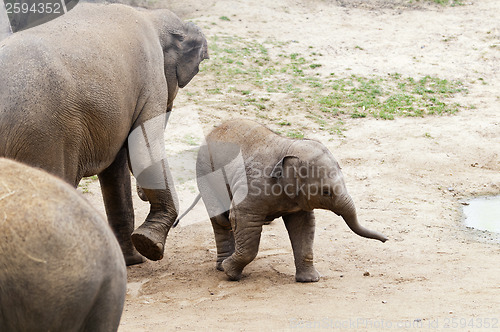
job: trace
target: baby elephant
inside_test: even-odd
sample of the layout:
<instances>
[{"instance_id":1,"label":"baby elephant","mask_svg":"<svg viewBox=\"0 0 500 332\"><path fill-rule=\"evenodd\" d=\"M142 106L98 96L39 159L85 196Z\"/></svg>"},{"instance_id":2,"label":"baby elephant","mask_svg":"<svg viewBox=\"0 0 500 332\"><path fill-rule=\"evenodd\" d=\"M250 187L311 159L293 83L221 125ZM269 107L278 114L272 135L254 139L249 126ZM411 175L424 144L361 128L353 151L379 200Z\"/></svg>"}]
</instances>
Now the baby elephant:
<instances>
[{"instance_id":1,"label":"baby elephant","mask_svg":"<svg viewBox=\"0 0 500 332\"><path fill-rule=\"evenodd\" d=\"M231 280L239 280L244 267L256 257L263 225L278 217L282 217L289 234L294 254L296 271L295 279L300 282L314 282L319 280L320 276L313 264L313 243L315 227L314 209L327 209L341 216L353 232L363 237L376 239L384 242L388 239L383 234L366 229L358 223L355 206L346 189L340 167L326 147L314 140L297 140L281 137L260 124L245 120L233 120L224 123L211 132L206 138L206 145L202 146L199 152L197 162L197 177L198 187L212 222L217 248L217 269L224 271Z\"/></svg>"},{"instance_id":2,"label":"baby elephant","mask_svg":"<svg viewBox=\"0 0 500 332\"><path fill-rule=\"evenodd\" d=\"M124 304L126 289L126 269L123 255L116 239L104 218L68 184L45 172L0 157L0 331L117 331Z\"/></svg>"}]
</instances>

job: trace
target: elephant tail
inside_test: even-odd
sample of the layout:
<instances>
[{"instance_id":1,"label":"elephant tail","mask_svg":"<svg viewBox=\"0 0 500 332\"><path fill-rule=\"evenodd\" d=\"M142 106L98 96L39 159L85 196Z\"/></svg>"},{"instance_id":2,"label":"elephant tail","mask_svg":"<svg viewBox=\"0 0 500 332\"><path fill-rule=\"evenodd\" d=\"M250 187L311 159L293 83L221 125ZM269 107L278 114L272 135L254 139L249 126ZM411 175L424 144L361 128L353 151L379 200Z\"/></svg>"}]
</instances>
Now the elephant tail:
<instances>
[{"instance_id":1,"label":"elephant tail","mask_svg":"<svg viewBox=\"0 0 500 332\"><path fill-rule=\"evenodd\" d=\"M186 214L190 212L199 201L201 197L201 193L198 193L198 194L193 202L188 208L188 209L179 216L174 222L172 227L175 228L179 222Z\"/></svg>"}]
</instances>

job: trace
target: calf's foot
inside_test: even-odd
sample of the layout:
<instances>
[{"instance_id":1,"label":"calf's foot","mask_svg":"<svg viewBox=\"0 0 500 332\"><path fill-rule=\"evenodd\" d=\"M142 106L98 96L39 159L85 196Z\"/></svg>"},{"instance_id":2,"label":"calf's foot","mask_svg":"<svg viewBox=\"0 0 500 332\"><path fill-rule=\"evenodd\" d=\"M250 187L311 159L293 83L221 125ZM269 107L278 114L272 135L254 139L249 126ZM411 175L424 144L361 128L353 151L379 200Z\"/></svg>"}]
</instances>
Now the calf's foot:
<instances>
[{"instance_id":1,"label":"calf's foot","mask_svg":"<svg viewBox=\"0 0 500 332\"><path fill-rule=\"evenodd\" d=\"M243 268L241 265L236 263L233 257L229 257L223 261L221 265L222 269L226 274L231 281L237 281L241 279L241 276Z\"/></svg>"},{"instance_id":2,"label":"calf's foot","mask_svg":"<svg viewBox=\"0 0 500 332\"><path fill-rule=\"evenodd\" d=\"M295 278L297 282L315 282L319 281L320 277L320 273L316 270L314 266L309 266L311 267L304 268L300 270L297 270L296 273Z\"/></svg>"}]
</instances>

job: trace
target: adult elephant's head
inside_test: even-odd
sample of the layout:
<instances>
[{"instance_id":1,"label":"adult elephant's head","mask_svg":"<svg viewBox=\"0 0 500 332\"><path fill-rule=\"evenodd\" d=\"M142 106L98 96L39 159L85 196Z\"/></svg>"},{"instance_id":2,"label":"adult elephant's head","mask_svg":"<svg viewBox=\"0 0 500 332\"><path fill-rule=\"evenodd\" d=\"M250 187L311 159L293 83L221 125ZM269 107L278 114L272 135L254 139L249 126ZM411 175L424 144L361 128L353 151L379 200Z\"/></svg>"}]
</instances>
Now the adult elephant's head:
<instances>
[{"instance_id":1,"label":"adult elephant's head","mask_svg":"<svg viewBox=\"0 0 500 332\"><path fill-rule=\"evenodd\" d=\"M151 12L156 29L159 33L160 41L164 54L164 69L168 87L168 107L167 112L171 110L178 88L184 88L199 71L199 66L202 61L209 58L208 52L207 41L201 30L194 24L190 22L183 22L171 12L167 10L157 10Z\"/></svg>"},{"instance_id":2,"label":"adult elephant's head","mask_svg":"<svg viewBox=\"0 0 500 332\"><path fill-rule=\"evenodd\" d=\"M312 140L295 141L288 151L287 155L277 163L270 176L278 179L282 186L284 194L293 199L303 210L324 209L329 210L342 217L351 230L359 236L375 239L385 242L388 238L380 233L363 227L358 221L355 205L351 197L348 193L340 167L330 151L320 143Z\"/></svg>"}]
</instances>

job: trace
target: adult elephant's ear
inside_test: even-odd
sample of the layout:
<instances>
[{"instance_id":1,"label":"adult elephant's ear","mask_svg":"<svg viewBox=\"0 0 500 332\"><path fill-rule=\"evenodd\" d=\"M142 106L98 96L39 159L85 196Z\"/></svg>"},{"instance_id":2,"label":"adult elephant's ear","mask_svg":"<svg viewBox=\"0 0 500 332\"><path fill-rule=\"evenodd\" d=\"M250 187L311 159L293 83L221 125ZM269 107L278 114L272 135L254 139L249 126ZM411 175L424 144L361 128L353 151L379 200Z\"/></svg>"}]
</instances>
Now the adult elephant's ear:
<instances>
[{"instance_id":1,"label":"adult elephant's ear","mask_svg":"<svg viewBox=\"0 0 500 332\"><path fill-rule=\"evenodd\" d=\"M159 39L163 52L164 70L168 91L167 112L172 109L174 100L179 88L186 86L194 76L199 72L199 63L208 57L207 42L204 35L198 27L192 23L185 23L181 20L173 13L165 9L152 11L150 16L158 34Z\"/></svg>"},{"instance_id":2,"label":"adult elephant's ear","mask_svg":"<svg viewBox=\"0 0 500 332\"><path fill-rule=\"evenodd\" d=\"M184 38L182 39L180 48L181 54L178 60L177 67L177 76L179 89L185 87L199 71L199 65L204 59L209 59L207 41L200 28L193 23L189 22L184 24Z\"/></svg>"}]
</instances>

